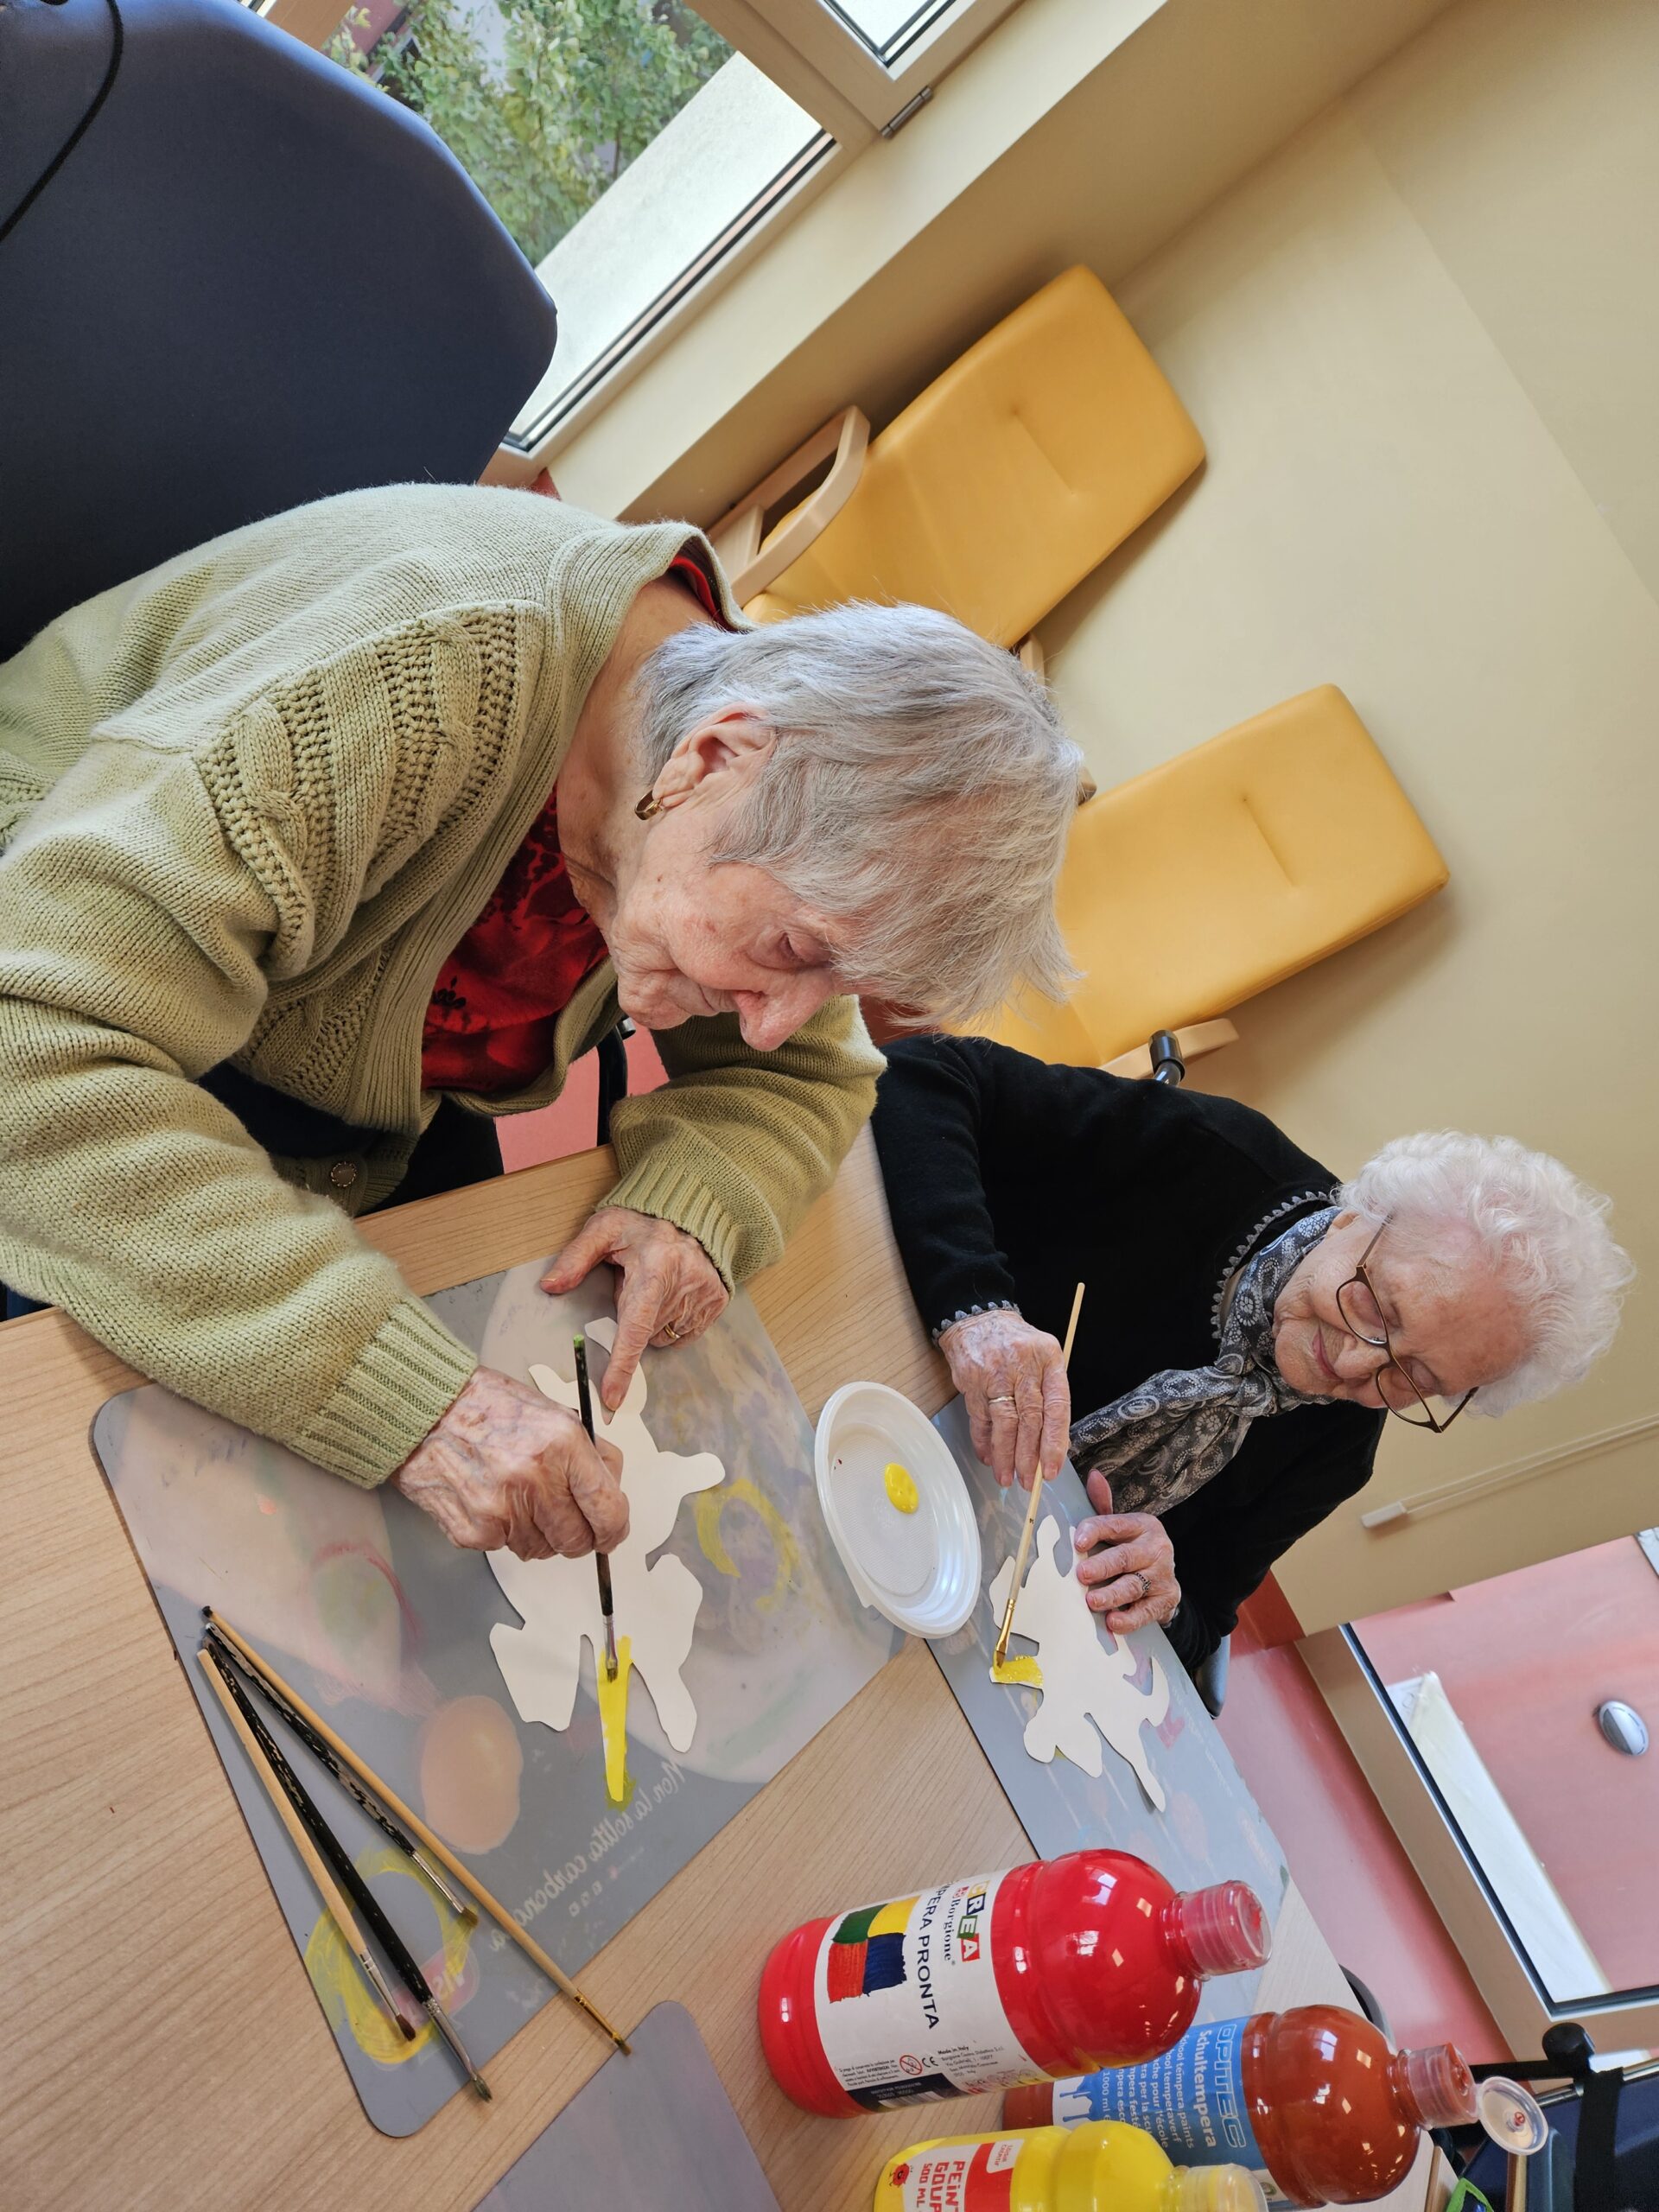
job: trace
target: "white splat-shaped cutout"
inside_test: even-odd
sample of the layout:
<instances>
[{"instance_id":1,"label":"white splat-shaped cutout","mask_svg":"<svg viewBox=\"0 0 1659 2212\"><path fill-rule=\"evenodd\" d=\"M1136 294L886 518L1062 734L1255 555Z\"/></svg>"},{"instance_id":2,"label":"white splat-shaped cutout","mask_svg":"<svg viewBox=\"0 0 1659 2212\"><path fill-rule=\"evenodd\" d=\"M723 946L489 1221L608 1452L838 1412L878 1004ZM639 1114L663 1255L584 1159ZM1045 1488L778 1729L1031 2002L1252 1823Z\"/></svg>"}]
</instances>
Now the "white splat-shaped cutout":
<instances>
[{"instance_id":1,"label":"white splat-shaped cutout","mask_svg":"<svg viewBox=\"0 0 1659 2212\"><path fill-rule=\"evenodd\" d=\"M620 1449L630 1512L629 1535L610 1555L615 1626L631 1642L632 1671L651 1694L665 1739L677 1752L690 1748L696 1726L696 1707L682 1677L703 1592L702 1584L679 1558L671 1555L652 1561L651 1554L668 1540L684 1498L722 1482L726 1468L714 1454L682 1455L660 1451L644 1423L647 1391L643 1369L636 1369L622 1407L598 1433ZM564 1730L574 1711L584 1638L602 1665L604 1631L593 1556L523 1561L504 1548L487 1554L496 1579L524 1623L521 1629L499 1624L491 1632L492 1648L520 1719ZM575 1411L577 1388L545 1366L532 1366L530 1377L549 1400ZM599 1320L587 1328L588 1338L610 1351L615 1323Z\"/></svg>"},{"instance_id":2,"label":"white splat-shaped cutout","mask_svg":"<svg viewBox=\"0 0 1659 2212\"><path fill-rule=\"evenodd\" d=\"M1024 1732L1027 1753L1046 1764L1060 1752L1093 1778L1103 1772L1102 1738L1133 1767L1154 1808L1163 1810L1166 1797L1148 1763L1141 1736L1143 1726L1158 1726L1169 1709L1169 1684L1155 1657L1151 1662L1153 1683L1144 1694L1132 1687L1137 1661L1128 1643L1103 1632L1076 1576L1073 1548L1065 1542L1060 1565L1053 1556L1062 1531L1054 1515L1047 1515L1038 1529L1033 1560L1013 1616L1012 1635L1034 1642L1041 1675L1039 1701ZM992 1584L988 1596L999 1625L1012 1582L1014 1561L1008 1559Z\"/></svg>"}]
</instances>

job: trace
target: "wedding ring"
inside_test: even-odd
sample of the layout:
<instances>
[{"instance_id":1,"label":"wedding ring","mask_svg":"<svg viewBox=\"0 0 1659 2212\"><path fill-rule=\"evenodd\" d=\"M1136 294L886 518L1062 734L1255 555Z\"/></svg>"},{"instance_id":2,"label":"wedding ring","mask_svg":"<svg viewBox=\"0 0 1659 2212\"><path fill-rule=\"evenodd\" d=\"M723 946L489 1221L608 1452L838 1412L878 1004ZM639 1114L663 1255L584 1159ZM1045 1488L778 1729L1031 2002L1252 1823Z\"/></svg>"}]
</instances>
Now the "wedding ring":
<instances>
[{"instance_id":1,"label":"wedding ring","mask_svg":"<svg viewBox=\"0 0 1659 2212\"><path fill-rule=\"evenodd\" d=\"M664 1324L661 1332L665 1339L671 1342L678 1342L681 1333L673 1324Z\"/></svg>"},{"instance_id":2,"label":"wedding ring","mask_svg":"<svg viewBox=\"0 0 1659 2212\"><path fill-rule=\"evenodd\" d=\"M991 1397L988 1402L991 1405L1003 1404L1007 1405L1013 1405L1016 1403L1016 1400L1013 1395L1005 1394Z\"/></svg>"},{"instance_id":3,"label":"wedding ring","mask_svg":"<svg viewBox=\"0 0 1659 2212\"><path fill-rule=\"evenodd\" d=\"M1141 1602L1144 1602L1150 1596L1150 1584L1145 1574L1138 1571L1135 1571L1135 1578L1141 1585Z\"/></svg>"}]
</instances>

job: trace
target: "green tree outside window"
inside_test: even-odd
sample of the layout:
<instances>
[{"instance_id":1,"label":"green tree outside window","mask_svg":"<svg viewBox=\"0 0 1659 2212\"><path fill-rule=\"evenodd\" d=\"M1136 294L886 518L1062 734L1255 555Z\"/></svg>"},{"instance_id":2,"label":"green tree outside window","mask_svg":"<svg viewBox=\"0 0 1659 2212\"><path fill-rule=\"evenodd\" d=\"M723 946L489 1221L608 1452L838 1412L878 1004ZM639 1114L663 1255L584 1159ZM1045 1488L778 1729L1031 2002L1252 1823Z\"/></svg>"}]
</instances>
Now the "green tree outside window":
<instances>
[{"instance_id":1,"label":"green tree outside window","mask_svg":"<svg viewBox=\"0 0 1659 2212\"><path fill-rule=\"evenodd\" d=\"M367 22L360 9L349 14L327 50L340 64L378 79L383 89L423 116L457 157L531 263L539 262L730 55L731 48L682 0L494 0L502 26L502 54L496 60L480 42L470 10L456 0L413 0L404 19L366 55L356 42Z\"/></svg>"}]
</instances>

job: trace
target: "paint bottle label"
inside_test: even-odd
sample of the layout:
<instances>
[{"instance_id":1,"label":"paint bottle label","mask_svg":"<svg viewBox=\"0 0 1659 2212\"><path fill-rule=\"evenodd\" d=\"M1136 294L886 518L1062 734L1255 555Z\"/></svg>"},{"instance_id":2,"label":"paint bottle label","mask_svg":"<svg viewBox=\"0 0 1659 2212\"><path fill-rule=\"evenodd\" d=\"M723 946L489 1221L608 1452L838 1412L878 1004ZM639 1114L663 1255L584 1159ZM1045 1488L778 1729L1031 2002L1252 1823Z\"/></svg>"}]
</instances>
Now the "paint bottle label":
<instances>
[{"instance_id":1,"label":"paint bottle label","mask_svg":"<svg viewBox=\"0 0 1659 2212\"><path fill-rule=\"evenodd\" d=\"M814 1974L817 2021L826 2058L839 2083L856 2102L874 2111L1043 2079L1013 2033L998 1993L992 1957L992 1915L1003 1874L959 1881L916 1896L860 1909L831 1923L822 1942Z\"/></svg>"},{"instance_id":2,"label":"paint bottle label","mask_svg":"<svg viewBox=\"0 0 1659 2212\"><path fill-rule=\"evenodd\" d=\"M1105 2119L1127 2122L1145 2130L1179 2165L1238 2163L1254 2170L1271 2203L1288 2202L1269 2177L1251 2125L1243 2079L1243 2056L1248 2018L1195 2025L1167 2053L1148 2063L1105 2069L1055 2084L1052 2106L1054 2121L1069 2126Z\"/></svg>"},{"instance_id":3,"label":"paint bottle label","mask_svg":"<svg viewBox=\"0 0 1659 2212\"><path fill-rule=\"evenodd\" d=\"M1025 2147L1024 2139L1013 2138L977 2144L944 2145L912 2154L892 2170L889 2177L904 2212L1010 2212L1015 2164Z\"/></svg>"}]
</instances>

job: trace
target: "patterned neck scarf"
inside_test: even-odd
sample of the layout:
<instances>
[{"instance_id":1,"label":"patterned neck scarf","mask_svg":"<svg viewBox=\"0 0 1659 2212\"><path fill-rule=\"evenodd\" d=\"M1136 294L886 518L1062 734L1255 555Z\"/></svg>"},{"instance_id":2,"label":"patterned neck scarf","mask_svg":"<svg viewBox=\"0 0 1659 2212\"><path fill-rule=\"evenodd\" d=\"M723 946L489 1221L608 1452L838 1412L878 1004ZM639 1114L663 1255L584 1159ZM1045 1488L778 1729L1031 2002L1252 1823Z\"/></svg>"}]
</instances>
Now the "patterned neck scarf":
<instances>
[{"instance_id":1,"label":"patterned neck scarf","mask_svg":"<svg viewBox=\"0 0 1659 2212\"><path fill-rule=\"evenodd\" d=\"M1110 1404L1076 1421L1071 1432L1071 1458L1080 1476L1099 1469L1110 1479L1115 1511L1162 1514L1212 1478L1237 1452L1253 1421L1325 1399L1295 1390L1281 1377L1272 1358L1272 1323L1276 1298L1303 1258L1324 1236L1338 1211L1332 1205L1300 1220L1246 1264L1238 1278L1230 1313L1218 1332L1221 1348L1213 1363L1192 1370L1164 1370Z\"/></svg>"}]
</instances>

